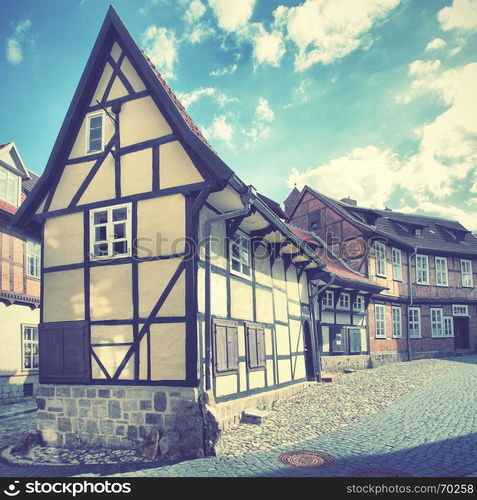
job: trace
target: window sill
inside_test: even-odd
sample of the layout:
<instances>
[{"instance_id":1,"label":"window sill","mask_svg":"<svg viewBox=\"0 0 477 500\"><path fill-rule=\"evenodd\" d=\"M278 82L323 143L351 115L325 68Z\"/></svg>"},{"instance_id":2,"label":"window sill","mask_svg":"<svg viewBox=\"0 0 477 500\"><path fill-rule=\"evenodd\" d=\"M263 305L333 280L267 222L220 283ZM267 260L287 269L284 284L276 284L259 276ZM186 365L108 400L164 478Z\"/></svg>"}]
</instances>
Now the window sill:
<instances>
[{"instance_id":1,"label":"window sill","mask_svg":"<svg viewBox=\"0 0 477 500\"><path fill-rule=\"evenodd\" d=\"M131 258L131 253L127 254L123 254L111 256L106 256L96 257L90 256L90 261L93 262L105 262L113 260L123 259L127 258Z\"/></svg>"},{"instance_id":2,"label":"window sill","mask_svg":"<svg viewBox=\"0 0 477 500\"><path fill-rule=\"evenodd\" d=\"M251 372L264 371L266 370L266 366L265 365L257 367L254 367L252 368L247 365L247 372Z\"/></svg>"},{"instance_id":3,"label":"window sill","mask_svg":"<svg viewBox=\"0 0 477 500\"><path fill-rule=\"evenodd\" d=\"M420 283L416 282L416 285L421 286L429 286L430 284L429 282L425 283Z\"/></svg>"},{"instance_id":4,"label":"window sill","mask_svg":"<svg viewBox=\"0 0 477 500\"><path fill-rule=\"evenodd\" d=\"M388 338L385 336L375 336L375 339L380 340L385 340Z\"/></svg>"},{"instance_id":5,"label":"window sill","mask_svg":"<svg viewBox=\"0 0 477 500\"><path fill-rule=\"evenodd\" d=\"M252 281L252 277L251 275L247 275L234 270L230 269L230 275L232 276L236 276L241 278L244 279Z\"/></svg>"},{"instance_id":6,"label":"window sill","mask_svg":"<svg viewBox=\"0 0 477 500\"><path fill-rule=\"evenodd\" d=\"M375 276L379 278L385 278L386 280L387 276L388 275L383 274L379 274L377 272Z\"/></svg>"},{"instance_id":7,"label":"window sill","mask_svg":"<svg viewBox=\"0 0 477 500\"><path fill-rule=\"evenodd\" d=\"M223 371L219 371L221 372L214 371L214 377L219 377L223 376L236 375L238 374L238 369L233 369L235 370Z\"/></svg>"}]
</instances>

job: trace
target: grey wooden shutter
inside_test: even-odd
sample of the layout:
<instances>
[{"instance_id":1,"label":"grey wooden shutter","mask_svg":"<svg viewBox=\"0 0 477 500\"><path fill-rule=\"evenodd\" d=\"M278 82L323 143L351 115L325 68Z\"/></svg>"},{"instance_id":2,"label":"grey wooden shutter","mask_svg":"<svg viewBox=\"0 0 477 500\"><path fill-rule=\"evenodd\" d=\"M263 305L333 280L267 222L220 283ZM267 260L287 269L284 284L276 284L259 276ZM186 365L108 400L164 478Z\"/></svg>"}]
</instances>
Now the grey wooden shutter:
<instances>
[{"instance_id":1,"label":"grey wooden shutter","mask_svg":"<svg viewBox=\"0 0 477 500\"><path fill-rule=\"evenodd\" d=\"M227 371L227 327L223 325L215 324L215 363L216 371L219 372Z\"/></svg>"},{"instance_id":2,"label":"grey wooden shutter","mask_svg":"<svg viewBox=\"0 0 477 500\"><path fill-rule=\"evenodd\" d=\"M250 368L257 368L257 350L256 333L256 329L252 326L248 325L247 330L248 355L248 362Z\"/></svg>"},{"instance_id":3,"label":"grey wooden shutter","mask_svg":"<svg viewBox=\"0 0 477 500\"><path fill-rule=\"evenodd\" d=\"M262 328L257 328L256 332L257 348L257 366L264 367L266 362L265 344L265 340L264 329Z\"/></svg>"},{"instance_id":4,"label":"grey wooden shutter","mask_svg":"<svg viewBox=\"0 0 477 500\"><path fill-rule=\"evenodd\" d=\"M39 324L39 345L40 353L39 374L41 383L82 383L90 381L90 369L88 327L86 322L61 322L63 323Z\"/></svg>"},{"instance_id":5,"label":"grey wooden shutter","mask_svg":"<svg viewBox=\"0 0 477 500\"><path fill-rule=\"evenodd\" d=\"M234 370L238 368L238 334L237 325L227 325L227 348L228 370Z\"/></svg>"},{"instance_id":6,"label":"grey wooden shutter","mask_svg":"<svg viewBox=\"0 0 477 500\"><path fill-rule=\"evenodd\" d=\"M349 339L350 353L360 353L361 351L361 329L359 328L349 328L348 331Z\"/></svg>"}]
</instances>

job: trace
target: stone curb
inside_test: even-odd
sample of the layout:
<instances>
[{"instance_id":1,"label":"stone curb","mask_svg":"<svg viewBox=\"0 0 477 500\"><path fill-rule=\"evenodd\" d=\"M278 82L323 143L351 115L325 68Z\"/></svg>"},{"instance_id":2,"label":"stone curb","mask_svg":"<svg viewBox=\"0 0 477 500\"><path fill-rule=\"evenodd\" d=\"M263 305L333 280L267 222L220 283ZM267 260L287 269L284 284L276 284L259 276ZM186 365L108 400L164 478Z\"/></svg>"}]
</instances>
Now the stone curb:
<instances>
[{"instance_id":1,"label":"stone curb","mask_svg":"<svg viewBox=\"0 0 477 500\"><path fill-rule=\"evenodd\" d=\"M0 414L0 419L3 419L12 417L24 414L35 412L37 411L37 408L35 407L33 408L27 408L23 410L18 410L13 412Z\"/></svg>"}]
</instances>

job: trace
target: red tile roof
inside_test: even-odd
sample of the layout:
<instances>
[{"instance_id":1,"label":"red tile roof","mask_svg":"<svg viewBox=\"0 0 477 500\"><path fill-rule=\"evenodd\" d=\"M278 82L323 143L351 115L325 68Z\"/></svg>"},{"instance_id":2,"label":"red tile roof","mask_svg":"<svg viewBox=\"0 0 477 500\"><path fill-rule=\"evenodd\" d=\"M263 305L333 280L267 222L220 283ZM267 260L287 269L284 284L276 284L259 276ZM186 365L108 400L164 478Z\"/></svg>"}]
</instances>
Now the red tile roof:
<instances>
[{"instance_id":1,"label":"red tile roof","mask_svg":"<svg viewBox=\"0 0 477 500\"><path fill-rule=\"evenodd\" d=\"M0 210L6 211L7 212L13 215L14 214L15 214L18 209L18 207L15 207L15 206L8 203L6 201L0 200Z\"/></svg>"},{"instance_id":2,"label":"red tile roof","mask_svg":"<svg viewBox=\"0 0 477 500\"><path fill-rule=\"evenodd\" d=\"M370 280L359 273L348 268L346 264L333 254L327 245L322 241L313 235L289 224L286 224L296 236L308 244L315 248L315 252L325 265L325 270L326 270L335 274L341 279L359 282L368 285L375 285L377 284Z\"/></svg>"},{"instance_id":3,"label":"red tile roof","mask_svg":"<svg viewBox=\"0 0 477 500\"><path fill-rule=\"evenodd\" d=\"M188 126L195 135L215 153L215 151L201 132L199 128L188 114L184 106L180 102L176 95L168 85L149 57L142 51L144 57L154 72L157 77L159 81L170 97L172 101L180 113L182 117Z\"/></svg>"}]
</instances>

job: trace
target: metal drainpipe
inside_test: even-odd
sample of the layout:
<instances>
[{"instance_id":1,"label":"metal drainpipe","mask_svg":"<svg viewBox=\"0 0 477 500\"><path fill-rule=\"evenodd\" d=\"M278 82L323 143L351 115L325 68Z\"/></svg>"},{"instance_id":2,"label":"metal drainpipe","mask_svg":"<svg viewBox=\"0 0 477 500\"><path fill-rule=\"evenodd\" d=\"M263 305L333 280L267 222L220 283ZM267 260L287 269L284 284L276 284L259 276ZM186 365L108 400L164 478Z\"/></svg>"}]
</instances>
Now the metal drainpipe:
<instances>
[{"instance_id":1,"label":"metal drainpipe","mask_svg":"<svg viewBox=\"0 0 477 500\"><path fill-rule=\"evenodd\" d=\"M327 283L325 283L321 288L315 287L315 293L311 292L310 288L312 285L311 281L308 283L309 287L309 293L310 297L311 311L313 326L313 333L314 331L313 339L316 340L315 334L316 332L316 307L315 296L318 300L319 295L333 284L336 278L337 277L335 273L330 273L332 279ZM318 382L322 382L321 365L321 352L316 353L314 348L313 350L313 355L317 362L317 368Z\"/></svg>"},{"instance_id":2,"label":"metal drainpipe","mask_svg":"<svg viewBox=\"0 0 477 500\"><path fill-rule=\"evenodd\" d=\"M411 275L412 259L417 253L418 248L416 245L412 254L410 254L408 261L408 282L410 302L408 308L408 319L407 323L408 327L407 332L408 356L408 361L412 361L412 351L411 340L409 334L409 309L413 304L413 291L411 279Z\"/></svg>"},{"instance_id":3,"label":"metal drainpipe","mask_svg":"<svg viewBox=\"0 0 477 500\"><path fill-rule=\"evenodd\" d=\"M211 298L210 294L211 290L210 282L211 274L210 249L210 241L212 228L212 224L247 215L252 205L251 200L252 194L250 188L245 194L241 196L241 200L244 205L242 209L237 210L219 215L206 220L204 225L205 241L205 373L206 377L205 384L205 390L211 390L211 326Z\"/></svg>"}]
</instances>

